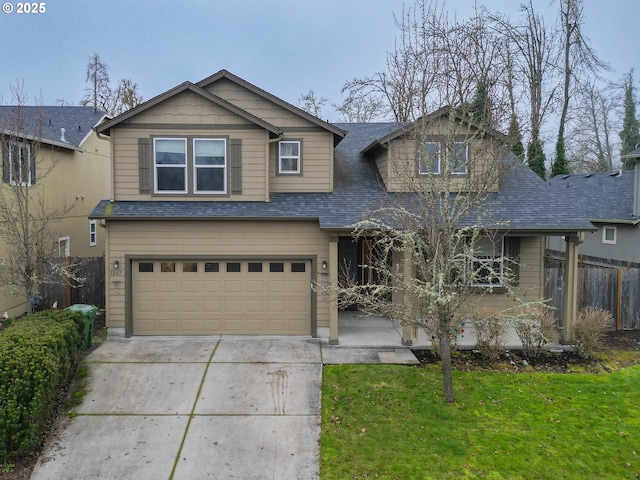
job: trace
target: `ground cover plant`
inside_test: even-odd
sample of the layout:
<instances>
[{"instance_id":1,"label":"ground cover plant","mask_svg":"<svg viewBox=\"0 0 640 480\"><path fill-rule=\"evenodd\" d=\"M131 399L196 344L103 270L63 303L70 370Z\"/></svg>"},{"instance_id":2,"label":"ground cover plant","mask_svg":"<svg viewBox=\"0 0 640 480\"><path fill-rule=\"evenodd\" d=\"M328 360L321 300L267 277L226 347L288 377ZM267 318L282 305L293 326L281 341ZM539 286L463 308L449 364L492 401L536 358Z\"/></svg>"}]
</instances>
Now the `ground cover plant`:
<instances>
[{"instance_id":1,"label":"ground cover plant","mask_svg":"<svg viewBox=\"0 0 640 480\"><path fill-rule=\"evenodd\" d=\"M586 374L526 373L502 373L487 371L454 371L457 403L448 404L443 400L438 365L415 367L385 365L345 365L325 367L323 374L321 452L321 476L323 480L348 478L439 479L481 478L486 479L631 478L640 477L640 450L636 433L640 430L640 366L634 366L611 373Z\"/></svg>"}]
</instances>

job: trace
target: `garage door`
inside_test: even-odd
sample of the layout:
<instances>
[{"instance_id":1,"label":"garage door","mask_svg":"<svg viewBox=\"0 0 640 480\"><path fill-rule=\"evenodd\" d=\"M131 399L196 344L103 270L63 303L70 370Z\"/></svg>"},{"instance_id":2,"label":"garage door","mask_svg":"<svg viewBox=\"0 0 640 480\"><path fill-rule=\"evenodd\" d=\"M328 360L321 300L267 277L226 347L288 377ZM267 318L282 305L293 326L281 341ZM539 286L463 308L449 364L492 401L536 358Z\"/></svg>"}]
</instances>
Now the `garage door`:
<instances>
[{"instance_id":1,"label":"garage door","mask_svg":"<svg viewBox=\"0 0 640 480\"><path fill-rule=\"evenodd\" d=\"M169 260L139 260L133 262L133 335L140 335L281 334L308 335L311 330L310 320L311 316L310 262L297 260L288 261L278 260L266 261L242 260Z\"/></svg>"}]
</instances>

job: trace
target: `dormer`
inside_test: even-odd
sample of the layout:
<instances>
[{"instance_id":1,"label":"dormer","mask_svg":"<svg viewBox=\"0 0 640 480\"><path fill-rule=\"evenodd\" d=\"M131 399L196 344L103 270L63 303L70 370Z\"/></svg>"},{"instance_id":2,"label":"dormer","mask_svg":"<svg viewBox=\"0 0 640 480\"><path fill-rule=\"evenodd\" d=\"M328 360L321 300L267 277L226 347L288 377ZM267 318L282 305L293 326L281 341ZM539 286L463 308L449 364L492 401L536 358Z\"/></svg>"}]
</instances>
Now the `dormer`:
<instances>
[{"instance_id":1,"label":"dormer","mask_svg":"<svg viewBox=\"0 0 640 480\"><path fill-rule=\"evenodd\" d=\"M372 142L361 153L375 162L387 191L392 192L413 191L438 185L451 191L498 191L498 169L499 147L506 143L503 135L495 131L484 131L448 107L444 107L412 123L407 123L388 135Z\"/></svg>"}]
</instances>

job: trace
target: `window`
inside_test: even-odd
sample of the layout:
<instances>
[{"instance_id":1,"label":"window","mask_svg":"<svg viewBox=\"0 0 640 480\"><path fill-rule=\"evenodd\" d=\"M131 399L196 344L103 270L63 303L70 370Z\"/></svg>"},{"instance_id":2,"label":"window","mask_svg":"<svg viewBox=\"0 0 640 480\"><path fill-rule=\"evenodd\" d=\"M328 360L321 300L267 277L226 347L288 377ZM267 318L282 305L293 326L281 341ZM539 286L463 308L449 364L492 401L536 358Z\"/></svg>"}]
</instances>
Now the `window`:
<instances>
[{"instance_id":1,"label":"window","mask_svg":"<svg viewBox=\"0 0 640 480\"><path fill-rule=\"evenodd\" d=\"M89 240L90 246L96 246L97 242L97 221L95 220L90 220L89 227Z\"/></svg>"},{"instance_id":2,"label":"window","mask_svg":"<svg viewBox=\"0 0 640 480\"><path fill-rule=\"evenodd\" d=\"M442 174L445 170L455 175L467 174L468 156L468 144L464 142L453 142L447 145L446 151L447 155L443 158L441 153L443 146L438 142L424 142L418 156L418 171L420 175L437 174Z\"/></svg>"},{"instance_id":3,"label":"window","mask_svg":"<svg viewBox=\"0 0 640 480\"><path fill-rule=\"evenodd\" d=\"M188 273L196 273L198 270L198 263L196 262L183 262L183 270L181 271Z\"/></svg>"},{"instance_id":4,"label":"window","mask_svg":"<svg viewBox=\"0 0 640 480\"><path fill-rule=\"evenodd\" d=\"M11 185L28 186L32 185L32 180L31 150L29 145L24 143L11 143L8 148L9 156L8 169L9 167L9 181Z\"/></svg>"},{"instance_id":5,"label":"window","mask_svg":"<svg viewBox=\"0 0 640 480\"><path fill-rule=\"evenodd\" d=\"M139 272L142 273L153 273L153 269L154 265L152 262L140 262L138 266L139 268Z\"/></svg>"},{"instance_id":6,"label":"window","mask_svg":"<svg viewBox=\"0 0 640 480\"><path fill-rule=\"evenodd\" d=\"M294 273L298 273L305 272L306 268L305 267L305 263L301 262L295 262L291 264L291 272Z\"/></svg>"},{"instance_id":7,"label":"window","mask_svg":"<svg viewBox=\"0 0 640 480\"><path fill-rule=\"evenodd\" d=\"M227 262L226 265L226 271L229 273L237 273L241 272L241 264L238 262Z\"/></svg>"},{"instance_id":8,"label":"window","mask_svg":"<svg viewBox=\"0 0 640 480\"><path fill-rule=\"evenodd\" d=\"M422 176L430 173L439 174L440 172L440 144L435 142L426 142L423 146L422 150L419 155L419 172Z\"/></svg>"},{"instance_id":9,"label":"window","mask_svg":"<svg viewBox=\"0 0 640 480\"><path fill-rule=\"evenodd\" d=\"M193 143L194 155L194 191L197 193L226 193L226 178L227 180L226 169L227 164L226 157L226 139L194 139Z\"/></svg>"},{"instance_id":10,"label":"window","mask_svg":"<svg viewBox=\"0 0 640 480\"><path fill-rule=\"evenodd\" d=\"M263 271L263 267L262 263L258 263L250 262L248 264L248 272L257 273L259 273Z\"/></svg>"},{"instance_id":11,"label":"window","mask_svg":"<svg viewBox=\"0 0 640 480\"><path fill-rule=\"evenodd\" d=\"M219 262L206 262L204 265L204 269L205 273L215 273L219 272Z\"/></svg>"},{"instance_id":12,"label":"window","mask_svg":"<svg viewBox=\"0 0 640 480\"><path fill-rule=\"evenodd\" d=\"M471 268L474 275L472 285L477 286L494 287L503 285L504 261L504 245L503 238L495 241L487 237L482 237L476 242L475 249L475 253L471 263Z\"/></svg>"},{"instance_id":13,"label":"window","mask_svg":"<svg viewBox=\"0 0 640 480\"><path fill-rule=\"evenodd\" d=\"M161 262L161 272L166 273L172 273L176 271L175 266L176 268L176 266L175 262Z\"/></svg>"},{"instance_id":14,"label":"window","mask_svg":"<svg viewBox=\"0 0 640 480\"><path fill-rule=\"evenodd\" d=\"M187 168L186 139L166 138L154 138L154 145L155 193L187 193Z\"/></svg>"},{"instance_id":15,"label":"window","mask_svg":"<svg viewBox=\"0 0 640 480\"><path fill-rule=\"evenodd\" d=\"M613 226L604 226L602 230L602 243L607 244L616 244L617 240L617 228Z\"/></svg>"},{"instance_id":16,"label":"window","mask_svg":"<svg viewBox=\"0 0 640 480\"><path fill-rule=\"evenodd\" d=\"M301 174L301 141L281 141L279 144L279 154L278 173L283 174Z\"/></svg>"},{"instance_id":17,"label":"window","mask_svg":"<svg viewBox=\"0 0 640 480\"><path fill-rule=\"evenodd\" d=\"M61 258L63 256L65 257L69 257L70 255L70 237L62 237L58 239L58 254Z\"/></svg>"},{"instance_id":18,"label":"window","mask_svg":"<svg viewBox=\"0 0 640 480\"><path fill-rule=\"evenodd\" d=\"M284 272L284 263L280 262L274 262L270 263L270 272L273 273L280 273Z\"/></svg>"}]
</instances>

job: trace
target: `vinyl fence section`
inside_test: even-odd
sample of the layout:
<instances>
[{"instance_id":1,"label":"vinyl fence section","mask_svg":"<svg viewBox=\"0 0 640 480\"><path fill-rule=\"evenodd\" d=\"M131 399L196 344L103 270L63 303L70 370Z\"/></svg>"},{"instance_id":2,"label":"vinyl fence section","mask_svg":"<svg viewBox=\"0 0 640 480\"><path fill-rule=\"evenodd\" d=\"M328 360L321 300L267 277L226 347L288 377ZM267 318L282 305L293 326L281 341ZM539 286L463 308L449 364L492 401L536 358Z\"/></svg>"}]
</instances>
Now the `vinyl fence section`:
<instances>
[{"instance_id":1,"label":"vinyl fence section","mask_svg":"<svg viewBox=\"0 0 640 480\"><path fill-rule=\"evenodd\" d=\"M74 304L90 304L101 308L105 308L105 257L70 257L68 258L59 258L55 260L58 269L72 270L75 278L81 278L82 282L60 278L56 283L45 283L40 286L40 294L43 307L50 307L57 301L57 308L65 308ZM49 265L44 265L41 272L45 278L54 274L55 268Z\"/></svg>"},{"instance_id":2,"label":"vinyl fence section","mask_svg":"<svg viewBox=\"0 0 640 480\"><path fill-rule=\"evenodd\" d=\"M640 330L640 265L628 262L620 262L591 257L580 256L579 265L578 300L578 311L588 306L597 307L610 312L614 319L614 329L619 330ZM562 311L564 291L565 260L562 256L548 252L545 258L545 297L550 299L549 304L555 309L554 314L563 326Z\"/></svg>"}]
</instances>

